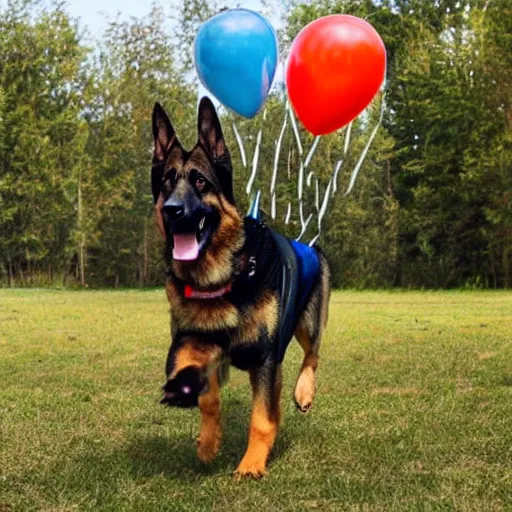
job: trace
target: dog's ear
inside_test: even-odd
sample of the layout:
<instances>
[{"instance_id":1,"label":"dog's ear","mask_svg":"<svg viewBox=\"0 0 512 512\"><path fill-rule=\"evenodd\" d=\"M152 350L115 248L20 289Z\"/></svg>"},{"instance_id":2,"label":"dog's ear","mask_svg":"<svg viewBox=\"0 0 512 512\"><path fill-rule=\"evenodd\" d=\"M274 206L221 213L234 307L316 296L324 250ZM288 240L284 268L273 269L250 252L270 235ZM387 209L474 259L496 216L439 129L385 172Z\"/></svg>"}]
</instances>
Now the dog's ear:
<instances>
[{"instance_id":1,"label":"dog's ear","mask_svg":"<svg viewBox=\"0 0 512 512\"><path fill-rule=\"evenodd\" d=\"M159 198L161 184L164 172L165 157L169 149L175 141L177 141L174 129L163 107L158 103L156 103L153 111L152 120L152 127L154 139L154 145L153 160L151 178L151 183L153 199L155 205Z\"/></svg>"},{"instance_id":2,"label":"dog's ear","mask_svg":"<svg viewBox=\"0 0 512 512\"><path fill-rule=\"evenodd\" d=\"M234 201L232 179L232 169L231 158L223 136L221 125L214 106L209 97L203 97L200 102L198 113L198 138L200 143L210 155L214 164L214 169L222 189L223 195L234 205Z\"/></svg>"},{"instance_id":3,"label":"dog's ear","mask_svg":"<svg viewBox=\"0 0 512 512\"><path fill-rule=\"evenodd\" d=\"M168 116L162 106L158 103L156 103L153 111L152 124L154 140L154 160L160 162L164 160L167 152L176 139L175 131Z\"/></svg>"},{"instance_id":4,"label":"dog's ear","mask_svg":"<svg viewBox=\"0 0 512 512\"><path fill-rule=\"evenodd\" d=\"M225 156L227 149L224 139L221 126L214 105L208 97L203 97L200 102L198 113L198 134L199 140L205 149L207 149L214 160L222 159Z\"/></svg>"}]
</instances>

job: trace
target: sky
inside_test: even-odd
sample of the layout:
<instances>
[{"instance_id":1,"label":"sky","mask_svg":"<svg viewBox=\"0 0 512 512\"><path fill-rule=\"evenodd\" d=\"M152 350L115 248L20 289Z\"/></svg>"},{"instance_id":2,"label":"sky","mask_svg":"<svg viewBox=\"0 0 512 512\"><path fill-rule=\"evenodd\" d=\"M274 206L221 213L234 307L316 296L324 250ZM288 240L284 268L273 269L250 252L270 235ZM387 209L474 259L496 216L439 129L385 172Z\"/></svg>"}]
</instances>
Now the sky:
<instances>
[{"instance_id":1,"label":"sky","mask_svg":"<svg viewBox=\"0 0 512 512\"><path fill-rule=\"evenodd\" d=\"M67 10L73 18L80 18L80 26L87 30L88 38L98 39L106 27L108 18L115 18L119 13L122 19L128 19L131 17L142 17L149 13L154 0L66 0ZM262 7L260 0L239 0L236 4L240 7L261 11ZM180 4L182 0L158 0L157 3L165 8L166 14L172 15L172 7ZM275 81L279 83L282 79L282 68L279 66L277 70ZM201 85L198 92L198 96L208 93ZM279 26L278 15L275 20L270 20L276 28ZM5 6L7 0L0 0L0 8ZM234 2L226 2L232 6Z\"/></svg>"},{"instance_id":2,"label":"sky","mask_svg":"<svg viewBox=\"0 0 512 512\"><path fill-rule=\"evenodd\" d=\"M82 24L87 27L91 36L98 37L106 25L105 18L105 14L113 18L119 13L125 18L134 17L142 17L150 11L153 0L67 0L68 10L72 16L81 18ZM256 10L260 10L261 4L259 0L246 0L238 2L238 6ZM171 14L172 4L176 5L181 0L160 0L159 3L165 7L168 14Z\"/></svg>"},{"instance_id":3,"label":"sky","mask_svg":"<svg viewBox=\"0 0 512 512\"><path fill-rule=\"evenodd\" d=\"M121 13L127 17L131 16L140 17L148 13L151 7L151 0L68 0L68 10L72 16L81 18L82 24L87 26L92 36L98 36L105 26L105 18L104 14L108 14L111 17L115 17L117 13Z\"/></svg>"},{"instance_id":4,"label":"sky","mask_svg":"<svg viewBox=\"0 0 512 512\"><path fill-rule=\"evenodd\" d=\"M120 14L123 19L128 19L131 17L142 17L150 12L151 7L154 0L67 0L68 12L74 17L80 18L82 27L87 28L89 35L94 38L99 38L106 25L107 16L113 18ZM260 0L245 0L237 2L238 6L258 11L262 9ZM172 7L182 0L159 0L159 4L163 6L166 10L166 14L172 15ZM275 81L279 83L282 81L282 68L279 66L276 74ZM198 97L209 93L200 84L198 92ZM277 20L271 20L275 27L277 24Z\"/></svg>"}]
</instances>

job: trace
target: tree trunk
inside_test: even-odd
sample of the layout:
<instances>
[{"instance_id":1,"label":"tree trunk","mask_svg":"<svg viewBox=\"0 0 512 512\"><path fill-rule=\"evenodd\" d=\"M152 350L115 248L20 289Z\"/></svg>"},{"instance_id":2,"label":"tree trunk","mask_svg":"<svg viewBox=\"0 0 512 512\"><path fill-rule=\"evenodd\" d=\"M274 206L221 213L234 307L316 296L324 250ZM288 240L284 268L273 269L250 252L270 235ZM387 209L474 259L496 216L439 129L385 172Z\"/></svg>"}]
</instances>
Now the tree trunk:
<instances>
[{"instance_id":1,"label":"tree trunk","mask_svg":"<svg viewBox=\"0 0 512 512\"><path fill-rule=\"evenodd\" d=\"M80 280L80 284L85 287L86 286L85 273L85 235L83 229L83 203L82 198L81 175L81 170L79 174L78 185L78 219L77 219L79 235L80 236L79 253L78 263Z\"/></svg>"},{"instance_id":2,"label":"tree trunk","mask_svg":"<svg viewBox=\"0 0 512 512\"><path fill-rule=\"evenodd\" d=\"M143 257L143 286L146 286L148 282L148 235L147 222L147 218L145 218L144 221L144 234Z\"/></svg>"},{"instance_id":3,"label":"tree trunk","mask_svg":"<svg viewBox=\"0 0 512 512\"><path fill-rule=\"evenodd\" d=\"M30 258L29 260L27 252L25 256L26 262L26 285L31 286L32 284L31 280L32 281L31 277L32 271L30 263Z\"/></svg>"},{"instance_id":4,"label":"tree trunk","mask_svg":"<svg viewBox=\"0 0 512 512\"><path fill-rule=\"evenodd\" d=\"M504 284L504 288L507 289L511 287L511 279L510 256L510 250L509 245L505 244L503 249L502 258L503 266Z\"/></svg>"},{"instance_id":5,"label":"tree trunk","mask_svg":"<svg viewBox=\"0 0 512 512\"><path fill-rule=\"evenodd\" d=\"M495 252L494 247L491 246L490 253L491 273L492 273L493 285L494 289L497 289L498 285L496 267L495 256Z\"/></svg>"},{"instance_id":6,"label":"tree trunk","mask_svg":"<svg viewBox=\"0 0 512 512\"><path fill-rule=\"evenodd\" d=\"M80 283L83 287L84 286L86 285L85 276L85 245L82 240L80 247L79 263L80 271Z\"/></svg>"},{"instance_id":7,"label":"tree trunk","mask_svg":"<svg viewBox=\"0 0 512 512\"><path fill-rule=\"evenodd\" d=\"M398 218L399 212L399 205L394 197L394 193L391 176L391 165L389 159L386 163L387 187L388 201L391 207L390 210L390 217L389 221L391 244L390 252L392 260L391 263L391 267L393 270L392 280L391 282L392 286L399 286L400 282L399 255L399 222Z\"/></svg>"},{"instance_id":8,"label":"tree trunk","mask_svg":"<svg viewBox=\"0 0 512 512\"><path fill-rule=\"evenodd\" d=\"M12 262L10 258L10 256L8 256L8 286L11 287L13 286L14 277L13 274L13 269Z\"/></svg>"}]
</instances>

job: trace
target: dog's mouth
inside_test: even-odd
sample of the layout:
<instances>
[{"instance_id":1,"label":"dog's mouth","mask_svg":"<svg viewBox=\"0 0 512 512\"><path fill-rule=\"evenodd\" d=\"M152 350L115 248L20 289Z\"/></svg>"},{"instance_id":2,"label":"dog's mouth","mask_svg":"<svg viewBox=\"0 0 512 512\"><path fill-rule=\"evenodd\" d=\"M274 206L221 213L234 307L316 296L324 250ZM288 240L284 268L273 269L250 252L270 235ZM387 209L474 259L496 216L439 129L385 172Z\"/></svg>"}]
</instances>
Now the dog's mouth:
<instances>
[{"instance_id":1,"label":"dog's mouth","mask_svg":"<svg viewBox=\"0 0 512 512\"><path fill-rule=\"evenodd\" d=\"M187 225L179 224L175 223L172 227L173 253L173 259L179 261L193 261L197 259L202 251L206 248L215 230L218 220L215 212L206 212L192 220L187 222Z\"/></svg>"}]
</instances>

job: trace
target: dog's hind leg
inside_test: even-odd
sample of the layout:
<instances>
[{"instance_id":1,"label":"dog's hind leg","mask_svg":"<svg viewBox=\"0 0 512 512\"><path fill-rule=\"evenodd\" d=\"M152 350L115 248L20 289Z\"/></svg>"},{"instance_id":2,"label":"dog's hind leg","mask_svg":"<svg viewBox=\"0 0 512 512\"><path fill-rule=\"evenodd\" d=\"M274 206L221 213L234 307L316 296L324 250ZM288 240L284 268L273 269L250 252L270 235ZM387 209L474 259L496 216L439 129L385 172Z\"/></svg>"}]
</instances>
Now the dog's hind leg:
<instances>
[{"instance_id":1,"label":"dog's hind leg","mask_svg":"<svg viewBox=\"0 0 512 512\"><path fill-rule=\"evenodd\" d=\"M312 405L316 389L316 379L315 375L318 363L321 338L327 322L329 297L330 293L330 282L329 269L324 256L320 254L321 267L319 279L314 288L306 306L300 318L295 335L304 352L304 358L295 387L294 398L298 409L304 413L308 412Z\"/></svg>"},{"instance_id":2,"label":"dog's hind leg","mask_svg":"<svg viewBox=\"0 0 512 512\"><path fill-rule=\"evenodd\" d=\"M299 325L296 331L295 335L304 352L304 358L297 380L294 393L294 398L297 408L304 413L308 412L312 405L316 389L316 381L315 374L318 364L318 351L320 344L320 337L313 339L305 326Z\"/></svg>"},{"instance_id":3,"label":"dog's hind leg","mask_svg":"<svg viewBox=\"0 0 512 512\"><path fill-rule=\"evenodd\" d=\"M266 474L266 463L275 441L277 435L280 419L280 399L282 383L281 366L276 364L270 357L262 367L250 370L250 379L253 392L253 407L251 417L248 445L247 449L235 473L237 479L246 476L258 478Z\"/></svg>"},{"instance_id":4,"label":"dog's hind leg","mask_svg":"<svg viewBox=\"0 0 512 512\"><path fill-rule=\"evenodd\" d=\"M204 462L211 462L216 456L219 450L222 435L220 419L220 386L218 372L214 371L209 377L208 381L209 385L207 392L199 396L198 403L201 414L201 426L198 441L197 454L199 459Z\"/></svg>"}]
</instances>

